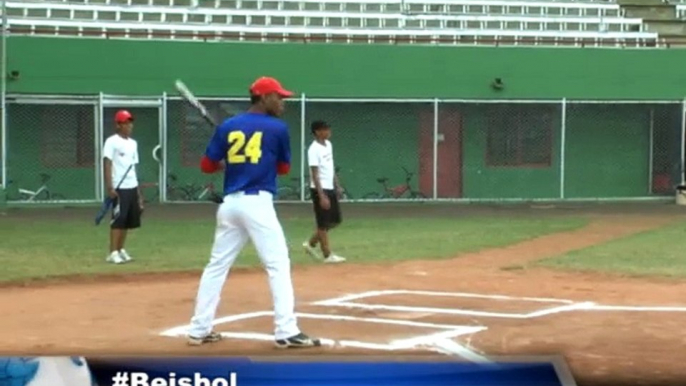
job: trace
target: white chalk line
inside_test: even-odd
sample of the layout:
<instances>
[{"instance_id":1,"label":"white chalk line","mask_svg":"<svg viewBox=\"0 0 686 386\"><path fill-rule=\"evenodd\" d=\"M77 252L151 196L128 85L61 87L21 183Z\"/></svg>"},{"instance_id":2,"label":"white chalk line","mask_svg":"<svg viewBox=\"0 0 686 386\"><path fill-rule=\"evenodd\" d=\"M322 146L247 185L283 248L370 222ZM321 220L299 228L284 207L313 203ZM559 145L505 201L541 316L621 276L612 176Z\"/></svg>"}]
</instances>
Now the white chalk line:
<instances>
[{"instance_id":1,"label":"white chalk line","mask_svg":"<svg viewBox=\"0 0 686 386\"><path fill-rule=\"evenodd\" d=\"M333 347L337 346L341 347L360 348L376 350L393 350L394 348L389 345L347 340L341 340L337 341L333 339L325 338L320 338L322 346ZM248 332L221 332L222 337L226 339L251 340L274 342L274 336L269 334ZM178 332L172 335L165 335L172 337L184 337L187 335L182 332Z\"/></svg>"},{"instance_id":2,"label":"white chalk line","mask_svg":"<svg viewBox=\"0 0 686 386\"><path fill-rule=\"evenodd\" d=\"M494 294L489 295L472 293L456 292L419 291L417 290L378 290L346 295L344 296L328 299L312 303L312 304L325 306L353 300L357 300L365 298L374 297L394 295L412 295L442 297L458 297L477 298L497 300L522 301L537 302L570 304L575 303L573 300L538 297L515 297L506 295Z\"/></svg>"},{"instance_id":3,"label":"white chalk line","mask_svg":"<svg viewBox=\"0 0 686 386\"><path fill-rule=\"evenodd\" d=\"M320 314L304 313L295 313L299 317L315 319L323 319L359 322L383 324L408 326L413 327L418 327L438 329L460 329L466 326L459 325L439 324L437 323L409 321L392 319L376 318L358 317L343 315Z\"/></svg>"},{"instance_id":4,"label":"white chalk line","mask_svg":"<svg viewBox=\"0 0 686 386\"><path fill-rule=\"evenodd\" d=\"M366 342L353 340L338 340L327 338L321 338L322 345L331 347L358 348L389 351L418 349L427 348L432 349L435 342L441 339L454 338L463 335L473 334L488 329L483 326L466 326L376 318L369 318L339 315L304 313L296 313L296 317L305 318L373 323L448 330L433 334L416 336L412 338L394 340L387 344ZM274 341L274 336L270 334L247 332L220 332L223 337L229 339L268 341ZM226 316L215 319L212 324L215 325L229 323L248 319L274 315L272 310ZM190 326L184 325L170 328L160 333L161 336L172 337L185 337ZM462 348L454 354L468 360L479 357L477 353L465 347L453 342Z\"/></svg>"},{"instance_id":5,"label":"white chalk line","mask_svg":"<svg viewBox=\"0 0 686 386\"><path fill-rule=\"evenodd\" d=\"M438 340L449 339L455 338L464 335L472 334L483 331L488 328L484 326L476 326L472 327L467 327L457 330L444 331L428 335L405 339L393 340L390 344L396 347L405 347L409 348L429 344Z\"/></svg>"},{"instance_id":6,"label":"white chalk line","mask_svg":"<svg viewBox=\"0 0 686 386\"><path fill-rule=\"evenodd\" d=\"M558 313L571 311L578 310L585 310L596 305L592 302L584 302L582 303L578 303L557 307L556 307L535 311L528 314L524 315L524 318L535 318L543 316L550 315Z\"/></svg>"},{"instance_id":7,"label":"white chalk line","mask_svg":"<svg viewBox=\"0 0 686 386\"><path fill-rule=\"evenodd\" d=\"M260 311L249 313L239 314L222 317L212 320L212 325L215 326L221 324L229 323L247 319L271 315L274 314L270 311ZM166 330L160 333L160 335L165 336L169 336L173 337L185 334L190 327L190 325L180 325L182 326L173 327Z\"/></svg>"},{"instance_id":8,"label":"white chalk line","mask_svg":"<svg viewBox=\"0 0 686 386\"><path fill-rule=\"evenodd\" d=\"M429 350L448 355L455 356L459 356L472 362L481 363L494 363L487 357L479 354L470 349L466 348L465 346L461 345L450 339L437 339L426 345Z\"/></svg>"},{"instance_id":9,"label":"white chalk line","mask_svg":"<svg viewBox=\"0 0 686 386\"><path fill-rule=\"evenodd\" d=\"M356 308L368 310L381 310L388 311L411 312L422 312L436 314L441 314L462 315L501 318L522 319L528 318L527 314L511 313L503 313L483 311L479 311L460 309L435 308L429 307L402 306L396 305L372 304L349 302L340 302L325 304L329 307L337 307Z\"/></svg>"},{"instance_id":10,"label":"white chalk line","mask_svg":"<svg viewBox=\"0 0 686 386\"><path fill-rule=\"evenodd\" d=\"M564 299L529 297L517 297L502 295L490 295L456 292L417 291L407 290L382 290L380 291L371 291L314 302L313 305L396 311L415 313L450 314L520 319L527 319L571 311L616 311L661 312L686 312L686 307L672 306L640 306L602 305L591 302L576 302ZM415 349L422 348L449 355L460 357L473 362L489 363L490 359L476 351L452 340L457 337L472 334L486 330L486 326L466 326L376 318L369 318L340 315L305 313L296 313L297 316L305 318L374 323L429 328L444 329L448 330L432 334L394 340L387 344L383 344L348 340L321 339L323 346L359 348L389 351ZM543 303L557 303L565 305L533 311L527 314L490 312L469 310L426 307L416 307L357 303L349 301L364 298L403 294L410 295L445 297L461 297L516 301L527 301ZM273 315L273 311L261 311L222 317L214 320L213 325L223 324L248 319ZM273 341L273 335L257 333L222 332L224 338L266 341ZM172 327L159 335L173 337L184 336L189 326Z\"/></svg>"},{"instance_id":11,"label":"white chalk line","mask_svg":"<svg viewBox=\"0 0 686 386\"><path fill-rule=\"evenodd\" d=\"M454 292L417 291L403 290L380 290L347 295L315 302L312 304L322 306L334 306L366 309L370 310L377 309L415 313L442 313L479 316L524 319L535 318L570 311L618 311L673 312L686 312L686 307L666 306L634 306L600 305L590 301L576 302L566 299L543 298L533 297L515 297L503 295L490 295ZM555 303L560 303L566 305L533 311L527 314L498 313L456 309L447 309L427 307L414 307L379 305L373 305L351 302L356 300L387 295L399 295L400 294L450 297L466 297L487 299L525 301ZM423 347L433 351L453 356L458 356L474 362L487 363L491 362L487 357L450 339L464 334L458 332L454 337L451 330L430 335L407 339L395 340L390 344L399 347ZM474 327L474 332L485 331L487 327Z\"/></svg>"},{"instance_id":12,"label":"white chalk line","mask_svg":"<svg viewBox=\"0 0 686 386\"><path fill-rule=\"evenodd\" d=\"M319 306L354 308L369 310L380 310L413 313L449 314L498 318L526 319L544 316L569 311L611 311L644 312L686 312L686 306L637 306L615 305L604 305L589 301L576 302L571 300L540 297L516 297L504 295L491 295L457 292L417 291L411 290L379 290L377 291L370 291L317 301L311 304ZM352 301L367 298L401 294L410 295L417 295L441 297L464 297L488 299L537 302L546 303L560 303L566 305L538 310L528 313L510 313L470 310L466 309L391 305L359 303Z\"/></svg>"},{"instance_id":13,"label":"white chalk line","mask_svg":"<svg viewBox=\"0 0 686 386\"><path fill-rule=\"evenodd\" d=\"M583 310L592 311L617 311L640 312L686 312L686 307L666 306L633 306L611 305L603 305L595 304Z\"/></svg>"},{"instance_id":14,"label":"white chalk line","mask_svg":"<svg viewBox=\"0 0 686 386\"><path fill-rule=\"evenodd\" d=\"M465 327L461 325L454 325L423 322L408 321L391 319L359 317L343 315L304 313L296 313L297 317L316 319L321 319L370 323L395 325L439 329L459 329ZM273 311L261 311L257 312L233 315L218 318L212 321L212 325L224 324L242 320L268 316L273 316ZM180 333L184 333L190 328L189 324L168 329L162 332L161 335L166 336L176 336Z\"/></svg>"}]
</instances>

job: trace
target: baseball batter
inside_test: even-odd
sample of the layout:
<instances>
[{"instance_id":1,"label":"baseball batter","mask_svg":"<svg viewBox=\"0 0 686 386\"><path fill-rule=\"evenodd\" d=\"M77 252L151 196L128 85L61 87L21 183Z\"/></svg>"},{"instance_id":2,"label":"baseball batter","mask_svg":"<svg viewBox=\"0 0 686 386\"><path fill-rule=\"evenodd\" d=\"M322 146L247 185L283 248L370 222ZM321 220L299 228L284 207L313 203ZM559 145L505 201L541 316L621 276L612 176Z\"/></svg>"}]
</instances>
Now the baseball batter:
<instances>
[{"instance_id":1,"label":"baseball batter","mask_svg":"<svg viewBox=\"0 0 686 386\"><path fill-rule=\"evenodd\" d=\"M220 299L220 295L230 269L239 253L250 239L253 243L267 272L273 301L275 324L275 345L280 348L311 347L320 345L320 340L311 338L299 330L294 309L294 293L291 278L289 253L284 233L275 211L273 200L277 188L276 177L289 173L291 159L289 129L286 123L278 118L284 111L284 99L294 94L284 89L275 78L263 77L255 81L250 88L252 106L248 111L226 120L217 127L201 161L201 170L205 173L214 173L224 168L224 200L217 210L215 238L209 262L203 271L198 290L194 315L191 320L188 343L195 346L218 341L222 338L221 334L212 330L212 324Z\"/></svg>"}]
</instances>

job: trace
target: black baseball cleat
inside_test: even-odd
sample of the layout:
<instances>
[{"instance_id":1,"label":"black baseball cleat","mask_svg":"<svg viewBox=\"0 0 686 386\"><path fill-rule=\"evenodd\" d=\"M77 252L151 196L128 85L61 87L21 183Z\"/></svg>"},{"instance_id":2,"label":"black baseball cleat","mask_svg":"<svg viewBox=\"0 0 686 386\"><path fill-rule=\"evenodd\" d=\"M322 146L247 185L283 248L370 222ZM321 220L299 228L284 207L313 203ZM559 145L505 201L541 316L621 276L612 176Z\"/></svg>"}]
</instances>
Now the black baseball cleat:
<instances>
[{"instance_id":1,"label":"black baseball cleat","mask_svg":"<svg viewBox=\"0 0 686 386\"><path fill-rule=\"evenodd\" d=\"M199 346L206 343L213 343L222 340L222 336L220 333L212 331L208 335L201 337L196 337L188 336L187 343L192 346Z\"/></svg>"},{"instance_id":2,"label":"black baseball cleat","mask_svg":"<svg viewBox=\"0 0 686 386\"><path fill-rule=\"evenodd\" d=\"M312 338L302 333L296 335L289 338L274 341L277 348L302 348L317 347L321 346L321 339Z\"/></svg>"}]
</instances>

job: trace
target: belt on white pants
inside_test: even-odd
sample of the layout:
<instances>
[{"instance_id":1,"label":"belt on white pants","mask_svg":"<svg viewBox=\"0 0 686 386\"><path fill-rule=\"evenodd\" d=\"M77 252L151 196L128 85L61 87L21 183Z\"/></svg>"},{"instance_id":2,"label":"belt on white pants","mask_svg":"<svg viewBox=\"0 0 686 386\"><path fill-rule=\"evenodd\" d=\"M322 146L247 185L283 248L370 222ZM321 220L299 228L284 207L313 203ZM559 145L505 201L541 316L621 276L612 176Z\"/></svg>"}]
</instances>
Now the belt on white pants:
<instances>
[{"instance_id":1,"label":"belt on white pants","mask_svg":"<svg viewBox=\"0 0 686 386\"><path fill-rule=\"evenodd\" d=\"M229 200L234 199L239 197L250 196L268 196L273 199L273 194L270 192L263 190L247 190L245 191L240 191L232 193L229 194L225 196L223 200L224 202L228 202Z\"/></svg>"}]
</instances>

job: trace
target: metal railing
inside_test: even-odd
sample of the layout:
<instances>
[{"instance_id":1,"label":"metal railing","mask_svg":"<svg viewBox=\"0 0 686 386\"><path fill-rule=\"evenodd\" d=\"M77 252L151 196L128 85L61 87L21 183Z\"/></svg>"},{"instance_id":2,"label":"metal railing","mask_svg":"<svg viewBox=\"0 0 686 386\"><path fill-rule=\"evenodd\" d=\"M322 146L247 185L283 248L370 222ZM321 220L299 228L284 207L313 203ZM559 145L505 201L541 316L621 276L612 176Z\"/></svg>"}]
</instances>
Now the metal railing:
<instances>
[{"instance_id":1,"label":"metal railing","mask_svg":"<svg viewBox=\"0 0 686 386\"><path fill-rule=\"evenodd\" d=\"M278 201L306 201L309 194L307 148L312 141L309 126L313 120L324 119L333 126L334 157L348 200L377 201L421 200L444 200L460 202L500 201L657 199L673 197L675 186L684 183L685 102L681 100L645 101L627 100L605 101L583 100L357 99L309 98L304 95L289 101L283 118L290 126L293 173L279 179ZM134 135L138 142L141 161L137 172L148 202L206 202L213 193L222 193L222 175L200 174L198 163L213 131L192 108L175 96L128 97L102 94L86 96L7 95L4 113L7 124L2 134L4 148L2 167L8 202L99 202L104 198L101 153L103 141L114 132L112 118L118 108L127 108L136 116ZM203 98L203 102L219 120L244 111L249 106L246 98Z\"/></svg>"}]
</instances>

